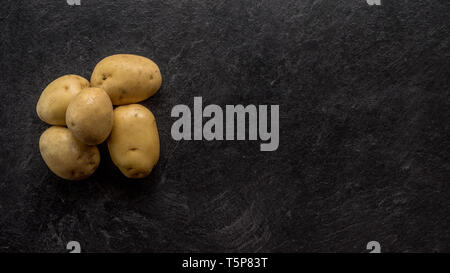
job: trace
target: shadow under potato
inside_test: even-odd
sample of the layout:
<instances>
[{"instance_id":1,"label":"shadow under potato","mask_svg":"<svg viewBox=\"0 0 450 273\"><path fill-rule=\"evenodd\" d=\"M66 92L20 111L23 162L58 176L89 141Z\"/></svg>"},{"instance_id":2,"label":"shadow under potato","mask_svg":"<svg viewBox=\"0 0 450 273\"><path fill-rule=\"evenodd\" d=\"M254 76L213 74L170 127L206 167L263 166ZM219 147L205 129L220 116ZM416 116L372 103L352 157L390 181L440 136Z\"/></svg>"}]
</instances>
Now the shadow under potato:
<instances>
[{"instance_id":1,"label":"shadow under potato","mask_svg":"<svg viewBox=\"0 0 450 273\"><path fill-rule=\"evenodd\" d=\"M111 160L106 142L99 145L98 146L101 158L99 166L92 176L84 180L76 181L68 181L61 179L60 183L56 183L56 190L62 192L66 192L70 191L72 198L76 196L81 197L90 192L91 198L96 198L97 194L108 194L115 200L114 196L126 197L132 199L144 195L148 196L148 194L155 191L160 179L160 167L161 162L158 162L148 177L140 179L133 179L125 177ZM91 193L98 192L95 195ZM96 187L96 191L92 189Z\"/></svg>"},{"instance_id":2,"label":"shadow under potato","mask_svg":"<svg viewBox=\"0 0 450 273\"><path fill-rule=\"evenodd\" d=\"M106 186L107 184L126 188L137 188L144 187L146 188L150 185L154 185L158 180L159 172L159 168L160 162L157 163L152 171L149 176L139 179L134 179L126 177L113 162L110 156L106 142L98 146L101 156L101 161L99 166L97 170L94 175L98 181Z\"/></svg>"}]
</instances>

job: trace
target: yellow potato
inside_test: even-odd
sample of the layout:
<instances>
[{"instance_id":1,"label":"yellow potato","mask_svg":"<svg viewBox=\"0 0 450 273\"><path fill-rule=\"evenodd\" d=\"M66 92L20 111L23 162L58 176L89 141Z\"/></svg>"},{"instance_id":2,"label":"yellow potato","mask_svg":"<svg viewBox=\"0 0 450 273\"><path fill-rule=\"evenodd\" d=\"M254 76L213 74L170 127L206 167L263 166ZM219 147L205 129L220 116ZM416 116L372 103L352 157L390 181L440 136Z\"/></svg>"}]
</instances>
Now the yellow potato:
<instances>
[{"instance_id":1,"label":"yellow potato","mask_svg":"<svg viewBox=\"0 0 450 273\"><path fill-rule=\"evenodd\" d=\"M113 124L113 107L110 98L102 88L86 88L75 97L68 106L66 114L66 122L68 127L75 137L84 143L90 145L94 145L102 143L110 134Z\"/></svg>"},{"instance_id":2,"label":"yellow potato","mask_svg":"<svg viewBox=\"0 0 450 273\"><path fill-rule=\"evenodd\" d=\"M36 107L36 111L40 119L49 124L54 125L66 125L66 120L65 118L66 110L71 100L83 89L89 86L89 81L82 77L77 75L66 75L56 79L47 86L42 93L39 99Z\"/></svg>"},{"instance_id":3,"label":"yellow potato","mask_svg":"<svg viewBox=\"0 0 450 273\"><path fill-rule=\"evenodd\" d=\"M159 159L160 145L158 131L156 121L154 116L145 106L135 104L117 107L114 111L114 125L110 136L107 141L110 155L114 163L124 175L130 178L142 178L148 176Z\"/></svg>"},{"instance_id":4,"label":"yellow potato","mask_svg":"<svg viewBox=\"0 0 450 273\"><path fill-rule=\"evenodd\" d=\"M51 171L60 177L69 180L80 180L89 177L98 167L100 160L100 154L98 148L95 146L89 146L81 142L75 138L68 128L57 126L52 126L45 131L41 136L39 142L39 147L41 155L43 159Z\"/></svg>"},{"instance_id":5,"label":"yellow potato","mask_svg":"<svg viewBox=\"0 0 450 273\"><path fill-rule=\"evenodd\" d=\"M162 80L160 71L157 65L150 59L140 56L128 54L119 54L107 57L100 61L95 67L91 77L91 86L103 88L109 95L113 104L118 105L136 103L145 100L155 94L160 87Z\"/></svg>"}]
</instances>

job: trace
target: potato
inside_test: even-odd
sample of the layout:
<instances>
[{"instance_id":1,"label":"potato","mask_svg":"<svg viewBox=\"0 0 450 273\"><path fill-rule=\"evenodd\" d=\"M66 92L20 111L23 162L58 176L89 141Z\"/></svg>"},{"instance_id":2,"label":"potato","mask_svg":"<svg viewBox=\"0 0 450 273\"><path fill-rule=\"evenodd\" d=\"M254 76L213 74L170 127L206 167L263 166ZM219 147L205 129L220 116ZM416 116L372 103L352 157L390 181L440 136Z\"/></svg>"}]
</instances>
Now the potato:
<instances>
[{"instance_id":1,"label":"potato","mask_svg":"<svg viewBox=\"0 0 450 273\"><path fill-rule=\"evenodd\" d=\"M41 136L39 142L39 147L41 155L43 159L51 171L61 178L69 180L80 180L89 177L98 167L100 160L100 154L98 148L95 146L89 146L76 139L70 131L69 129L59 126L52 126L45 131Z\"/></svg>"},{"instance_id":2,"label":"potato","mask_svg":"<svg viewBox=\"0 0 450 273\"><path fill-rule=\"evenodd\" d=\"M113 125L113 107L110 98L102 88L86 88L75 97L68 106L66 114L66 122L68 127L75 137L84 143L90 145L94 145L99 144L106 140L110 133Z\"/></svg>"},{"instance_id":3,"label":"potato","mask_svg":"<svg viewBox=\"0 0 450 273\"><path fill-rule=\"evenodd\" d=\"M130 178L142 178L148 176L159 159L160 145L158 131L156 121L154 116L145 106L135 104L117 107L114 111L114 125L110 136L107 141L110 155L114 163L124 175Z\"/></svg>"},{"instance_id":4,"label":"potato","mask_svg":"<svg viewBox=\"0 0 450 273\"><path fill-rule=\"evenodd\" d=\"M40 119L49 124L54 125L66 125L66 120L65 118L66 110L71 100L83 89L89 86L89 81L82 77L77 75L66 75L56 79L47 86L42 93L39 99L36 107L36 111Z\"/></svg>"},{"instance_id":5,"label":"potato","mask_svg":"<svg viewBox=\"0 0 450 273\"><path fill-rule=\"evenodd\" d=\"M162 80L160 71L158 67L154 62L147 58L140 56L128 54L120 54L107 57L100 61L95 67L91 77L91 86L103 88L109 95L114 105L121 105L135 103L145 100L156 93L160 87Z\"/></svg>"}]
</instances>

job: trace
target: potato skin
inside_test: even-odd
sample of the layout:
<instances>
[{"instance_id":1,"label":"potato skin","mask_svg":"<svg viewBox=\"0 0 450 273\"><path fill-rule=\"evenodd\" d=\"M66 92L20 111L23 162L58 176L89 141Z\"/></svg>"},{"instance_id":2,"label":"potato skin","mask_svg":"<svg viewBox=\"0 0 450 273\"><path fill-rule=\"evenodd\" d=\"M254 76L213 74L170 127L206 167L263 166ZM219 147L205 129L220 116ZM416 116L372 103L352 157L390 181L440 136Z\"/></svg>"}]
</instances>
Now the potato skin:
<instances>
[{"instance_id":1,"label":"potato skin","mask_svg":"<svg viewBox=\"0 0 450 273\"><path fill-rule=\"evenodd\" d=\"M76 96L72 100L67 109L66 116L66 122L68 127L75 137L84 143L90 145L94 145L99 144L106 140L112 130L113 122L113 107L110 98L102 88L86 88Z\"/></svg>"},{"instance_id":2,"label":"potato skin","mask_svg":"<svg viewBox=\"0 0 450 273\"><path fill-rule=\"evenodd\" d=\"M110 136L107 141L110 155L114 163L126 177L133 178L142 178L148 176L158 161L160 152L160 146L158 130L155 118L151 111L141 105L134 104L117 107L114 111L114 125Z\"/></svg>"},{"instance_id":3,"label":"potato skin","mask_svg":"<svg viewBox=\"0 0 450 273\"><path fill-rule=\"evenodd\" d=\"M103 88L109 95L113 104L118 105L130 104L139 102L145 100L155 94L161 86L162 79L159 67L150 59L140 56L129 54L117 54L105 58L98 63L94 69L91 78L91 86Z\"/></svg>"},{"instance_id":4,"label":"potato skin","mask_svg":"<svg viewBox=\"0 0 450 273\"><path fill-rule=\"evenodd\" d=\"M65 118L66 110L71 100L83 89L89 87L89 81L81 76L70 74L72 75L65 75L56 79L47 86L43 91L39 99L36 107L36 111L40 119L45 122L52 125L66 125L66 120Z\"/></svg>"},{"instance_id":5,"label":"potato skin","mask_svg":"<svg viewBox=\"0 0 450 273\"><path fill-rule=\"evenodd\" d=\"M39 142L40 153L44 161L51 171L61 178L69 180L79 180L84 179L92 175L97 168L100 162L100 154L98 148L95 146L89 146L76 139L70 131L69 129L59 126L52 126L45 131L41 136Z\"/></svg>"}]
</instances>

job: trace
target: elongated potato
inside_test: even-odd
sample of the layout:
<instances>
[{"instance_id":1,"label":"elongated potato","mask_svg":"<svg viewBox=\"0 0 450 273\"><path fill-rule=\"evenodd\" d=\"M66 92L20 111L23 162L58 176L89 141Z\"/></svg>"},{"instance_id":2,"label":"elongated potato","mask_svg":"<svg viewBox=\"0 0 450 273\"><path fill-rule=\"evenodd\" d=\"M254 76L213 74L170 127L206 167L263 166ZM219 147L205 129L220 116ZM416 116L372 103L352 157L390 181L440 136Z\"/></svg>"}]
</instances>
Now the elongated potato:
<instances>
[{"instance_id":1,"label":"elongated potato","mask_svg":"<svg viewBox=\"0 0 450 273\"><path fill-rule=\"evenodd\" d=\"M39 99L36 107L36 111L40 119L49 124L54 125L66 125L66 120L65 118L66 110L71 100L83 89L89 86L89 81L82 77L77 75L66 75L56 79L47 86L43 91Z\"/></svg>"},{"instance_id":2,"label":"elongated potato","mask_svg":"<svg viewBox=\"0 0 450 273\"><path fill-rule=\"evenodd\" d=\"M69 129L59 126L53 126L44 131L40 138L39 143L40 152L43 159L51 171L61 178L69 180L80 180L89 177L98 167L100 160L100 154L98 148L95 146L89 146L76 139L70 131Z\"/></svg>"},{"instance_id":3,"label":"elongated potato","mask_svg":"<svg viewBox=\"0 0 450 273\"><path fill-rule=\"evenodd\" d=\"M71 132L82 142L89 145L94 145L102 143L110 134L113 124L113 107L110 98L102 88L86 88L75 97L68 106L66 114L66 123Z\"/></svg>"},{"instance_id":4,"label":"elongated potato","mask_svg":"<svg viewBox=\"0 0 450 273\"><path fill-rule=\"evenodd\" d=\"M159 136L156 121L154 116L145 106L135 104L117 107L114 111L114 125L110 136L107 141L110 155L114 163L124 175L130 178L142 178L148 176L159 159L160 147Z\"/></svg>"},{"instance_id":5,"label":"elongated potato","mask_svg":"<svg viewBox=\"0 0 450 273\"><path fill-rule=\"evenodd\" d=\"M162 80L160 71L157 65L150 59L140 56L128 54L119 54L107 57L100 61L95 67L91 77L91 86L103 88L109 95L113 104L118 105L136 103L144 100L155 94L160 87Z\"/></svg>"}]
</instances>

